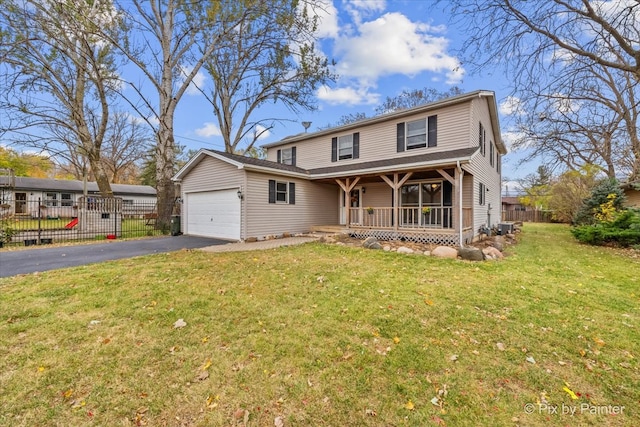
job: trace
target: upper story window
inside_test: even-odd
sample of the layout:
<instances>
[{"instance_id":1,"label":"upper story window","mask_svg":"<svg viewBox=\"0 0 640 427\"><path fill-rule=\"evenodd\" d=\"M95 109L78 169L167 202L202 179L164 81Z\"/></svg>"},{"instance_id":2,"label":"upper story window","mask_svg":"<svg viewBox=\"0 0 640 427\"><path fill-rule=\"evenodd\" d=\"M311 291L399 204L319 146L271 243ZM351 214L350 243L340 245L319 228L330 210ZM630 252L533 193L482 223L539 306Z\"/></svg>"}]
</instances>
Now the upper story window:
<instances>
[{"instance_id":1,"label":"upper story window","mask_svg":"<svg viewBox=\"0 0 640 427\"><path fill-rule=\"evenodd\" d=\"M283 164L295 166L296 164L296 147L288 147L290 148L281 149L277 150L277 162Z\"/></svg>"},{"instance_id":2,"label":"upper story window","mask_svg":"<svg viewBox=\"0 0 640 427\"><path fill-rule=\"evenodd\" d=\"M359 159L359 132L332 138L332 162L340 160L355 159Z\"/></svg>"},{"instance_id":3,"label":"upper story window","mask_svg":"<svg viewBox=\"0 0 640 427\"><path fill-rule=\"evenodd\" d=\"M494 146L492 141L490 141L489 146L490 150L489 155L490 166L494 167Z\"/></svg>"},{"instance_id":4,"label":"upper story window","mask_svg":"<svg viewBox=\"0 0 640 427\"><path fill-rule=\"evenodd\" d=\"M482 123L479 123L479 145L480 151L483 156L485 156L486 150L486 131Z\"/></svg>"},{"instance_id":5,"label":"upper story window","mask_svg":"<svg viewBox=\"0 0 640 427\"><path fill-rule=\"evenodd\" d=\"M352 134L346 135L338 137L338 160L350 159L354 158L353 157L353 136Z\"/></svg>"},{"instance_id":6,"label":"upper story window","mask_svg":"<svg viewBox=\"0 0 640 427\"><path fill-rule=\"evenodd\" d=\"M397 151L399 152L416 148L433 147L437 146L437 116L433 115L425 119L421 119L399 124L397 126Z\"/></svg>"}]
</instances>

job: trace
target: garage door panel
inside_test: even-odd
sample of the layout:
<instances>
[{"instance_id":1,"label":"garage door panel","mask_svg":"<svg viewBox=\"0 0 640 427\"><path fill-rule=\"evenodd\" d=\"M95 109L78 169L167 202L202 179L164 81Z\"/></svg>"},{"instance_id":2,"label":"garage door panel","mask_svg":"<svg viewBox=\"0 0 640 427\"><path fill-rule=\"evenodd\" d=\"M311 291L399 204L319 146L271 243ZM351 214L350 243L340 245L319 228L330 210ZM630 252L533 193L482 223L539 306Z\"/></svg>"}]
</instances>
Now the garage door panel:
<instances>
[{"instance_id":1,"label":"garage door panel","mask_svg":"<svg viewBox=\"0 0 640 427\"><path fill-rule=\"evenodd\" d=\"M187 209L186 234L236 240L240 240L240 201L237 195L237 189L224 190L194 193L190 193L186 195Z\"/></svg>"}]
</instances>

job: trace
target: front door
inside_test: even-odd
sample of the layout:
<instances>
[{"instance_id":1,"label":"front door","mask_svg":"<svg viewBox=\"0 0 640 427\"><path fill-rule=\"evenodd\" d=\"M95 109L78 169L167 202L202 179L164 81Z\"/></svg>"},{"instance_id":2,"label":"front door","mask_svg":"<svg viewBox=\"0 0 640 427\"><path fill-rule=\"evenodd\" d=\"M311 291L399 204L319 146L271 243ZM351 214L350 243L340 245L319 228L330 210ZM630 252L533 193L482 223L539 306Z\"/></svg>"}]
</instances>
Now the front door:
<instances>
[{"instance_id":1,"label":"front door","mask_svg":"<svg viewBox=\"0 0 640 427\"><path fill-rule=\"evenodd\" d=\"M362 208L361 204L362 196L362 187L355 187L350 193L349 199L347 204L347 199L343 190L340 190L340 225L346 225L346 214L347 206L351 208L350 213L350 224L361 224L362 214Z\"/></svg>"}]
</instances>

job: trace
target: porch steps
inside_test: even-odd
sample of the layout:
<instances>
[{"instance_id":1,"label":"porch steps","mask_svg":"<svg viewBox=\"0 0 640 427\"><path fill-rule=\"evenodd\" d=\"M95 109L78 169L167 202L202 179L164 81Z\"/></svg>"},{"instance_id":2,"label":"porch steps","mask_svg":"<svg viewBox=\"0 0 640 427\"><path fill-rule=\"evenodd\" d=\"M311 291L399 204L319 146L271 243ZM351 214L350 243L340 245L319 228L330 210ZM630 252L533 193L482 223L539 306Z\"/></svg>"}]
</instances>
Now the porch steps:
<instances>
[{"instance_id":1,"label":"porch steps","mask_svg":"<svg viewBox=\"0 0 640 427\"><path fill-rule=\"evenodd\" d=\"M314 233L331 233L338 234L336 233L346 232L346 228L345 226L337 225L320 225L316 226L312 226L310 230Z\"/></svg>"}]
</instances>

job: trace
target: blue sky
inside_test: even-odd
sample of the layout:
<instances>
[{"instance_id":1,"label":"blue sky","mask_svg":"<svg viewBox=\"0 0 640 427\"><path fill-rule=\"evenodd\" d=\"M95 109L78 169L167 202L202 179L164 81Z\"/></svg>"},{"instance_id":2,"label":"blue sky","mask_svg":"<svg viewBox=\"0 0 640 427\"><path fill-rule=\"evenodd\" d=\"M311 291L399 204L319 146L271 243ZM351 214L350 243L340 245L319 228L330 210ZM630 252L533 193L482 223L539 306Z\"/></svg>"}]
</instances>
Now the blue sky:
<instances>
[{"instance_id":1,"label":"blue sky","mask_svg":"<svg viewBox=\"0 0 640 427\"><path fill-rule=\"evenodd\" d=\"M271 117L275 115L292 120L278 125L260 143L267 143L277 141L289 135L304 131L300 121L312 121L310 131L337 121L343 115L360 112L372 115L375 109L387 96L394 97L403 90L430 87L443 91L457 85L465 92L481 89L494 91L500 107L503 138L508 146L511 135L506 127L507 117L510 112L508 100L508 85L500 70L488 70L482 75L471 75L464 67L455 53L464 41L465 35L450 24L450 18L444 9L445 5L426 0L387 1L383 0L324 0L326 13L321 15L322 19L318 34L320 41L318 48L328 57L336 61L335 71L339 76L335 84L318 89L318 111L303 113L297 116L285 109L272 105L263 108L260 113ZM182 99L175 122L176 140L190 149L207 148L220 149L224 147L211 107L194 89ZM534 170L535 166L517 167L518 154L511 153L504 159L503 174L510 179L520 178ZM198 75L199 84L206 84L206 76Z\"/></svg>"}]
</instances>

